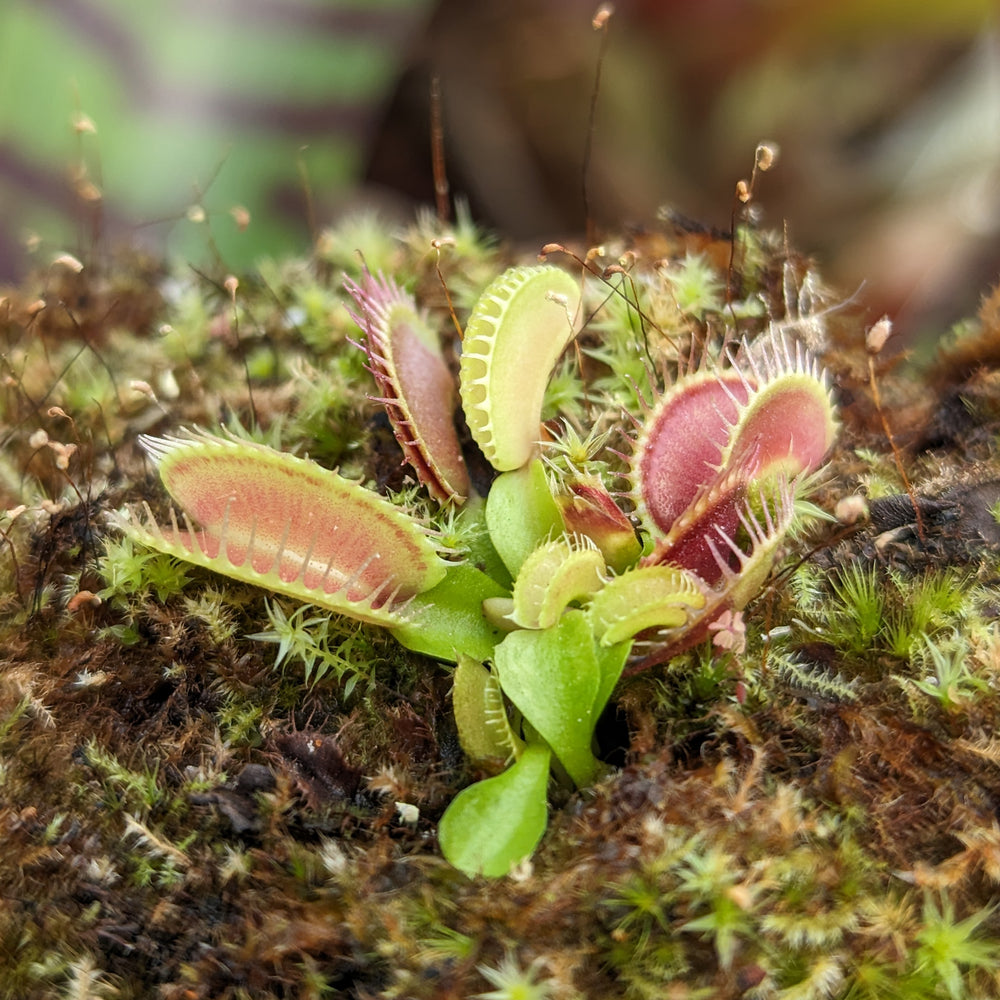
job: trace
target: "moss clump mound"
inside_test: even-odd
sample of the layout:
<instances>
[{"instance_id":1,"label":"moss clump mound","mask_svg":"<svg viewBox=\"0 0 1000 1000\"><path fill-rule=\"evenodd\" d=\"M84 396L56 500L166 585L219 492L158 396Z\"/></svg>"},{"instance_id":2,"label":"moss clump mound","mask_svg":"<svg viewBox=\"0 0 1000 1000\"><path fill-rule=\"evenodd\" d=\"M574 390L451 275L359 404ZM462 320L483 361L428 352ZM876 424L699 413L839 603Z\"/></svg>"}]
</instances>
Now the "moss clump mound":
<instances>
[{"instance_id":1,"label":"moss clump mound","mask_svg":"<svg viewBox=\"0 0 1000 1000\"><path fill-rule=\"evenodd\" d=\"M0 832L0 996L141 998L398 997L1000 997L998 919L992 910L1000 874L1000 637L996 630L1000 521L1000 291L947 339L929 367L865 352L865 317L816 292L816 274L770 233L741 230L734 271L728 241L669 227L609 243L597 264L608 294L550 384L543 413L553 429L642 404L651 348L666 343L683 360L710 344L777 325L808 342L831 373L843 426L813 508L763 591L726 633L620 683L597 732L601 758L616 768L589 793L553 794L549 832L532 861L502 880L467 879L440 858L435 825L454 794L481 775L463 759L451 713L449 672L373 628L322 614L150 552L124 538L109 514L142 500L162 514L166 500L136 438L188 426L219 427L314 459L424 512L449 543L466 544L410 482L355 338L340 269L360 277L358 256L407 285L442 330L450 324L442 274L459 320L511 258L463 220L450 232L424 219L394 241L372 220L324 235L315 259L266 264L254 277L172 272L133 258L75 268L61 262L1 297L0 494ZM460 437L474 488L486 492L490 476L466 430ZM606 418L609 443L625 448L617 418Z\"/></svg>"}]
</instances>

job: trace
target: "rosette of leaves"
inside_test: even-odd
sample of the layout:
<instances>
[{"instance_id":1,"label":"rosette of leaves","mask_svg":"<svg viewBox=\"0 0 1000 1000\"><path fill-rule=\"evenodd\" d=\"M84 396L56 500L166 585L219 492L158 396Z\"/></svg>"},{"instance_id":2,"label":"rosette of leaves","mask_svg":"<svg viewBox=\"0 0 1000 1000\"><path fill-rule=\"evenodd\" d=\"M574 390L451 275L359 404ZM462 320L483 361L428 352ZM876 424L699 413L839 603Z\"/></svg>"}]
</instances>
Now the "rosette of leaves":
<instances>
[{"instance_id":1,"label":"rosette of leaves","mask_svg":"<svg viewBox=\"0 0 1000 1000\"><path fill-rule=\"evenodd\" d=\"M502 875L531 854L545 831L549 781L585 788L605 769L593 752L594 727L627 664L637 669L663 661L726 624L760 590L791 521L796 484L821 463L835 436L834 410L824 376L803 349L774 334L676 379L636 421L625 473L634 516L626 516L599 470L571 465L551 481L542 458L542 405L550 374L581 325L582 280L552 266L508 269L486 289L469 318L462 343L458 395L472 438L498 474L484 500L473 496L452 422L455 391L436 336L410 295L384 276L347 284L379 395L414 474L450 516L485 526L484 539L465 561L442 557L425 525L359 484L300 459L252 444L197 432L143 442L184 514L164 527L148 517L130 531L152 548L389 630L408 648L455 664L453 703L462 746L473 763L503 770L460 791L440 820L439 839L444 856L468 874Z\"/></svg>"}]
</instances>

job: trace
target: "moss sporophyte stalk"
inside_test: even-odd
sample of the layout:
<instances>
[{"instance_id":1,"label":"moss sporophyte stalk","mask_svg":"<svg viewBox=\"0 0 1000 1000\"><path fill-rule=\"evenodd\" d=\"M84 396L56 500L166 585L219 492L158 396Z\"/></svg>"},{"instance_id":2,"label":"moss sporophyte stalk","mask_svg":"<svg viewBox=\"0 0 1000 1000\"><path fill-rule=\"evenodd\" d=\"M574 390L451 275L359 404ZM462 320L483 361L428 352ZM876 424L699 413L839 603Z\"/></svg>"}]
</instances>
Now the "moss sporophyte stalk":
<instances>
[{"instance_id":1,"label":"moss sporophyte stalk","mask_svg":"<svg viewBox=\"0 0 1000 1000\"><path fill-rule=\"evenodd\" d=\"M584 789L607 769L594 753L594 729L622 674L644 670L704 641L723 653L742 642L742 610L765 583L794 519L797 500L833 443L837 425L826 377L793 333L770 326L753 339L738 339L728 327L681 346L653 327L636 339L629 317L641 307L621 282L542 264L508 269L489 284L472 309L460 339L457 384L444 337L411 293L385 274L344 278L375 392L425 500L388 498L314 462L239 437L189 429L141 440L181 512L156 520L150 511L125 519L127 535L149 548L332 613L386 629L407 649L453 666L453 713L462 747L472 762L491 775L458 792L438 824L440 848L450 863L470 874L503 875L533 853L546 828L549 780ZM603 323L601 346L584 356L575 342L581 329ZM553 414L547 392L555 375L576 385ZM638 355L648 392L628 375ZM471 443L454 423L457 400Z\"/></svg>"}]
</instances>

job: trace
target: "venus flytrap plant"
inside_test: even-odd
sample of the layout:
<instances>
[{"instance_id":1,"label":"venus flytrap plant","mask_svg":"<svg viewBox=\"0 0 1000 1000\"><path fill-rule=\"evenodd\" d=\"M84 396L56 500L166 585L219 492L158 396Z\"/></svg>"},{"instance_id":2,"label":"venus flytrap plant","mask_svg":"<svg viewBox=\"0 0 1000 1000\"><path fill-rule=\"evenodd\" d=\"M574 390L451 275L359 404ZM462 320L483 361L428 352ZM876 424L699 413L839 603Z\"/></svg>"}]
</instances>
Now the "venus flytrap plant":
<instances>
[{"instance_id":1,"label":"venus flytrap plant","mask_svg":"<svg viewBox=\"0 0 1000 1000\"><path fill-rule=\"evenodd\" d=\"M742 609L763 585L793 519L795 494L802 477L820 464L836 433L832 402L819 366L798 346L774 334L678 377L639 418L624 472L635 514L627 517L612 492L610 465L601 460L605 435L569 432L545 450L541 417L546 385L563 351L577 334L583 289L577 278L548 265L511 269L491 283L471 313L462 346L458 395L473 439L497 473L484 502L472 493L451 420L453 389L435 336L409 295L385 277L348 282L378 393L416 477L442 506L442 535L469 540L467 557L447 559L425 524L361 486L314 464L258 445L196 432L143 442L184 514L164 528L151 517L130 532L152 548L318 607L389 629L405 647L455 664L453 704L461 743L469 759L488 770L509 762L508 768L459 792L440 821L439 840L444 855L467 874L501 875L531 854L545 830L550 773L567 786L586 787L605 770L592 748L595 725L622 673L660 663L702 639L733 651L742 642Z\"/></svg>"}]
</instances>

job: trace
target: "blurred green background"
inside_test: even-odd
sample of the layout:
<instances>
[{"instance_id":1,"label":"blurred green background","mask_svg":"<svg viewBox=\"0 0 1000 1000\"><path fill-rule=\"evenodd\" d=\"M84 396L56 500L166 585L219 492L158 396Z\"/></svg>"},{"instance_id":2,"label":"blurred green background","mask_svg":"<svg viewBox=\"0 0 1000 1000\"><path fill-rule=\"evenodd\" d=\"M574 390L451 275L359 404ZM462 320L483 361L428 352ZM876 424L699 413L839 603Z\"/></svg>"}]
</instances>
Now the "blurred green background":
<instances>
[{"instance_id":1,"label":"blurred green background","mask_svg":"<svg viewBox=\"0 0 1000 1000\"><path fill-rule=\"evenodd\" d=\"M452 192L469 198L476 218L512 239L535 243L582 235L581 167L600 36L592 29L593 0L367 0L3 0L0 17L0 278L24 267L26 240L38 261L127 234L196 263L209 253L205 225L187 220L189 206L202 205L224 263L239 270L263 254L307 251L311 232L353 206L375 203L392 219L433 200L428 93L432 74L441 80L448 170ZM888 310L905 330L930 329L967 313L1000 270L1000 39L993 1L812 0L619 0L609 28L589 180L591 212L600 227L650 222L663 204L711 225L729 226L734 181L748 174L758 140L776 141L783 157L759 190L767 224L787 227L791 244L818 257L824 274L848 294L858 289L874 316ZM81 112L97 131L73 130Z\"/></svg>"},{"instance_id":2,"label":"blurred green background","mask_svg":"<svg viewBox=\"0 0 1000 1000\"><path fill-rule=\"evenodd\" d=\"M304 249L309 212L303 175L326 211L361 178L379 113L425 28L429 4L421 0L4 0L0 4L0 199L3 205L0 256L5 274L16 271L25 241L38 237L46 248L84 250L98 235L139 235L156 248L193 259L205 258L206 231L185 221L197 205L208 211L212 235L224 260L234 268L247 267L257 255Z\"/></svg>"}]
</instances>

